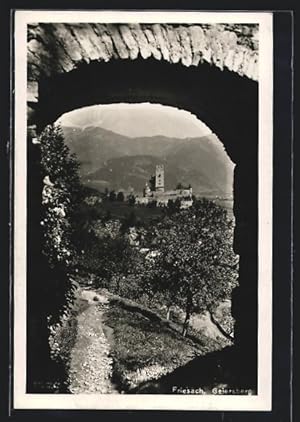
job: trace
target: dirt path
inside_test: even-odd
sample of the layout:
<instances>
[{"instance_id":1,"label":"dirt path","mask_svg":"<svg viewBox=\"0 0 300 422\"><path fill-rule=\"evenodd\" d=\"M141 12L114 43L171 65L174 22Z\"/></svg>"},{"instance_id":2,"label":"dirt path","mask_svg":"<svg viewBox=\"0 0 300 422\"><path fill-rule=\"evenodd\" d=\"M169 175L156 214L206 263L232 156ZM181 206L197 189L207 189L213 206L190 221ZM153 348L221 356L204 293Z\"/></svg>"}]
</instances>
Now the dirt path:
<instances>
[{"instance_id":1,"label":"dirt path","mask_svg":"<svg viewBox=\"0 0 300 422\"><path fill-rule=\"evenodd\" d=\"M111 381L113 361L109 354L110 350L108 341L103 329L103 314L108 306L108 301L104 296L96 295L92 292L82 290L80 298L86 300L90 306L79 315L77 320L78 324L76 342L71 354L71 358L69 374L69 387L71 392L75 394L84 393L119 393Z\"/></svg>"},{"instance_id":2,"label":"dirt path","mask_svg":"<svg viewBox=\"0 0 300 422\"><path fill-rule=\"evenodd\" d=\"M113 360L110 354L110 350L114 343L114 331L106 322L104 314L108 309L109 305L109 301L105 294L96 292L91 290L81 290L77 300L85 302L84 310L77 315L77 330L75 344L72 348L69 371L69 389L72 394L93 393L98 393L102 394L109 393L119 394L118 388L112 383L113 367ZM206 314L199 316L195 316L192 322L194 327L199 330L204 332L208 337L217 339L221 334L217 328L210 320ZM138 308L137 303L134 308Z\"/></svg>"}]
</instances>

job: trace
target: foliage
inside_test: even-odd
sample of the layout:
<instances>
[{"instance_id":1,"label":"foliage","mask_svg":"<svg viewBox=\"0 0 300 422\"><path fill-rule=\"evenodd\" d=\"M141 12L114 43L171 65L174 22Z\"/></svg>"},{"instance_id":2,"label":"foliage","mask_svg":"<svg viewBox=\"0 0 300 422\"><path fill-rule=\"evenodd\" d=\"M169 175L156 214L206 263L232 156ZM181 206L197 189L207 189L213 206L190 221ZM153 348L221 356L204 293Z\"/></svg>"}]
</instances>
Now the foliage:
<instances>
[{"instance_id":1,"label":"foliage","mask_svg":"<svg viewBox=\"0 0 300 422\"><path fill-rule=\"evenodd\" d=\"M168 214L172 214L178 212L180 209L181 204L181 200L178 198L177 197L175 201L170 199L168 200L167 209Z\"/></svg>"},{"instance_id":2,"label":"foliage","mask_svg":"<svg viewBox=\"0 0 300 422\"><path fill-rule=\"evenodd\" d=\"M104 223L106 221L107 221L111 220L112 216L111 211L109 210L107 210L103 218Z\"/></svg>"},{"instance_id":3,"label":"foliage","mask_svg":"<svg viewBox=\"0 0 300 422\"><path fill-rule=\"evenodd\" d=\"M69 209L73 210L81 199L82 191L79 176L79 164L75 155L70 153L69 148L65 145L63 133L59 125L48 125L38 138L41 144L41 164L44 174L49 176L52 182L63 190L64 198L68 199L72 198L69 204Z\"/></svg>"},{"instance_id":4,"label":"foliage","mask_svg":"<svg viewBox=\"0 0 300 422\"><path fill-rule=\"evenodd\" d=\"M149 180L149 186L151 191L155 191L155 183L156 179L154 175L153 174Z\"/></svg>"},{"instance_id":5,"label":"foliage","mask_svg":"<svg viewBox=\"0 0 300 422\"><path fill-rule=\"evenodd\" d=\"M104 221L98 220L92 222L89 227L89 230L95 234L98 239L105 239L107 238L116 239L120 236L121 224L119 220L105 219Z\"/></svg>"},{"instance_id":6,"label":"foliage","mask_svg":"<svg viewBox=\"0 0 300 422\"><path fill-rule=\"evenodd\" d=\"M49 304L46 310L49 332L49 343L52 358L57 361L61 361L66 365L74 339L75 321L71 318L74 295L77 287L70 277L70 272L77 261L77 253L75 240L77 236L76 211L83 197L83 193L78 173L79 165L75 156L71 154L65 143L61 128L56 125L50 125L39 135L41 158L41 166L44 186L42 193L42 218L41 222L43 239L42 252L47 262L41 282L48 298Z\"/></svg>"},{"instance_id":7,"label":"foliage","mask_svg":"<svg viewBox=\"0 0 300 422\"><path fill-rule=\"evenodd\" d=\"M70 363L70 356L76 340L77 328L77 317L79 313L86 309L87 305L86 302L78 300L74 301L74 296L70 297L58 322L54 324L49 324L50 335L49 338L49 342L51 353L51 358L58 362L61 361L68 367ZM49 316L49 323L51 319Z\"/></svg>"},{"instance_id":8,"label":"foliage","mask_svg":"<svg viewBox=\"0 0 300 422\"><path fill-rule=\"evenodd\" d=\"M127 311L118 307L112 307L106 312L107 324L114 329L114 343L112 346L112 355L115 362L114 369L124 386L132 388L141 382L156 379L178 367L183 365L193 358L200 351L192 342L186 339L184 341L180 335L160 325L156 324L137 313Z\"/></svg>"},{"instance_id":9,"label":"foliage","mask_svg":"<svg viewBox=\"0 0 300 422\"><path fill-rule=\"evenodd\" d=\"M147 205L148 208L156 208L157 206L157 201L155 200L148 202Z\"/></svg>"},{"instance_id":10,"label":"foliage","mask_svg":"<svg viewBox=\"0 0 300 422\"><path fill-rule=\"evenodd\" d=\"M116 193L113 189L109 194L109 200L111 201L115 201L116 199Z\"/></svg>"},{"instance_id":11,"label":"foliage","mask_svg":"<svg viewBox=\"0 0 300 422\"><path fill-rule=\"evenodd\" d=\"M142 225L153 225L153 219L159 220L165 213L164 207L149 208L145 206L139 204L135 204L134 207L130 206L127 201L122 202L116 201L103 200L103 202L90 206L84 202L79 205L76 212L78 215L78 223L81 224L87 221L91 221L101 219L111 220L109 219L119 220L122 222L127 219L129 214L133 211L136 215L137 219L141 222Z\"/></svg>"},{"instance_id":12,"label":"foliage","mask_svg":"<svg viewBox=\"0 0 300 422\"><path fill-rule=\"evenodd\" d=\"M41 146L41 165L44 178L44 186L42 194L42 202L44 206L44 213L42 221L44 241L43 252L47 257L50 265L54 266L59 262L67 266L70 264L75 252L72 242L72 237L75 230L75 225L73 219L76 208L81 199L82 194L78 170L79 166L75 156L71 154L67 146L65 145L62 131L60 127L55 125L48 125L41 134L39 138Z\"/></svg>"},{"instance_id":13,"label":"foliage","mask_svg":"<svg viewBox=\"0 0 300 422\"><path fill-rule=\"evenodd\" d=\"M156 309L164 309L164 317L172 305L176 305L185 310L186 316L183 333L186 333L190 317L193 312L201 313L207 310L213 312L218 305L230 296L237 279L237 259L232 249L233 226L224 209L207 200L197 200L191 209L180 210L178 206L168 210L160 215L160 219L153 224L141 225L133 210L122 223L119 219L89 221L85 231L80 237L84 254L80 257L79 268L96 275L96 287L106 287L112 291Z\"/></svg>"},{"instance_id":14,"label":"foliage","mask_svg":"<svg viewBox=\"0 0 300 422\"><path fill-rule=\"evenodd\" d=\"M234 332L234 320L231 313L231 307L227 305L229 304L225 302L218 309L217 308L213 314L212 314L214 321L216 321L228 335L233 336Z\"/></svg>"},{"instance_id":15,"label":"foliage","mask_svg":"<svg viewBox=\"0 0 300 422\"><path fill-rule=\"evenodd\" d=\"M79 268L96 275L96 283L97 287L110 287L114 290L118 291L123 279L131 272L133 257L136 253L134 249L130 247L129 240L121 230L121 224L119 220L112 220L104 221L98 220L89 224L82 232L80 239L80 244L83 252L79 258L78 263Z\"/></svg>"},{"instance_id":16,"label":"foliage","mask_svg":"<svg viewBox=\"0 0 300 422\"><path fill-rule=\"evenodd\" d=\"M233 225L227 217L226 211L209 200L197 201L195 207L166 216L156 227L153 232L153 247L157 252L156 256L148 266L144 279L146 289L163 293L167 302L176 304L186 310L186 319L183 333L185 334L191 314L195 312L202 312L208 309L212 311L221 302L230 297L231 292L237 281L237 258L232 249Z\"/></svg>"},{"instance_id":17,"label":"foliage","mask_svg":"<svg viewBox=\"0 0 300 422\"><path fill-rule=\"evenodd\" d=\"M130 206L134 206L134 205L136 201L136 199L134 195L132 194L131 193L128 197L128 202Z\"/></svg>"},{"instance_id":18,"label":"foliage","mask_svg":"<svg viewBox=\"0 0 300 422\"><path fill-rule=\"evenodd\" d=\"M121 190L120 192L118 192L116 199L117 201L122 202L123 202L125 197L124 198L124 194Z\"/></svg>"},{"instance_id":19,"label":"foliage","mask_svg":"<svg viewBox=\"0 0 300 422\"><path fill-rule=\"evenodd\" d=\"M137 217L135 212L133 211L131 211L127 216L123 222L123 223L122 227L124 231L125 230L131 227L135 227L140 225L140 221Z\"/></svg>"}]
</instances>

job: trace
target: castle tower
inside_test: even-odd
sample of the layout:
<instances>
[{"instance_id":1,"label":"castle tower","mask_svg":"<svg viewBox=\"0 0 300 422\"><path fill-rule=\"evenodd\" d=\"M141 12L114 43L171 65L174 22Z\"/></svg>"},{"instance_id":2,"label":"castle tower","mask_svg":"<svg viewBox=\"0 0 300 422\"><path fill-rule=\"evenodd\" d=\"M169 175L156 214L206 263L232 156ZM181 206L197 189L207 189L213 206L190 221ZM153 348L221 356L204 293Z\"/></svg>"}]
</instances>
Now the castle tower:
<instances>
[{"instance_id":1,"label":"castle tower","mask_svg":"<svg viewBox=\"0 0 300 422\"><path fill-rule=\"evenodd\" d=\"M164 192L164 166L162 165L156 165L155 183L155 190L158 192Z\"/></svg>"}]
</instances>

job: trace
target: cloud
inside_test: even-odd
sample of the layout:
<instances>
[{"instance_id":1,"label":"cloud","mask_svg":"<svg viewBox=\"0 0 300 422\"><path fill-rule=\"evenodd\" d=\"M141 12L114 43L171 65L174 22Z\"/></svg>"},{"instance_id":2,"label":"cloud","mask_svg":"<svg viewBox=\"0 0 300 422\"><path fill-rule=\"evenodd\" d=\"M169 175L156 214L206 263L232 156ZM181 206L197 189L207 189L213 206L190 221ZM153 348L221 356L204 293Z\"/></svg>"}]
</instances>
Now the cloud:
<instances>
[{"instance_id":1,"label":"cloud","mask_svg":"<svg viewBox=\"0 0 300 422\"><path fill-rule=\"evenodd\" d=\"M198 137L210 134L211 130L193 114L187 111L168 106L164 106L160 104L144 103L135 104L119 103L120 104L97 105L87 107L75 110L65 114L59 118L59 123L64 126L77 126L81 127L92 126L97 126L131 137L151 136L160 135L179 138Z\"/></svg>"}]
</instances>

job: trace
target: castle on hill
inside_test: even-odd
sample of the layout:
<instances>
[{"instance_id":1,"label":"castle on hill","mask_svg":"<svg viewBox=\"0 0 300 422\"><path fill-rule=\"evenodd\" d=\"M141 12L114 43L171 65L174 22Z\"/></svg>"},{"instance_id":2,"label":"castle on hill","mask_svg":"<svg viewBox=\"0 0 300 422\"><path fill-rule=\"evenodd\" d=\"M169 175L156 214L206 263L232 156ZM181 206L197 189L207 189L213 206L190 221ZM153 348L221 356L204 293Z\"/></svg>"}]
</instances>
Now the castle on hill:
<instances>
[{"instance_id":1,"label":"castle on hill","mask_svg":"<svg viewBox=\"0 0 300 422\"><path fill-rule=\"evenodd\" d=\"M165 190L165 182L164 165L156 165L155 175L150 178L149 182L146 182L145 187L143 191L143 196L135 196L135 204L142 204L147 205L155 202L157 206L163 207L168 206L169 200L174 202L179 199L180 201L180 208L183 209L188 208L193 205L192 192L192 186L184 187L179 184L176 189L172 190Z\"/></svg>"}]
</instances>

